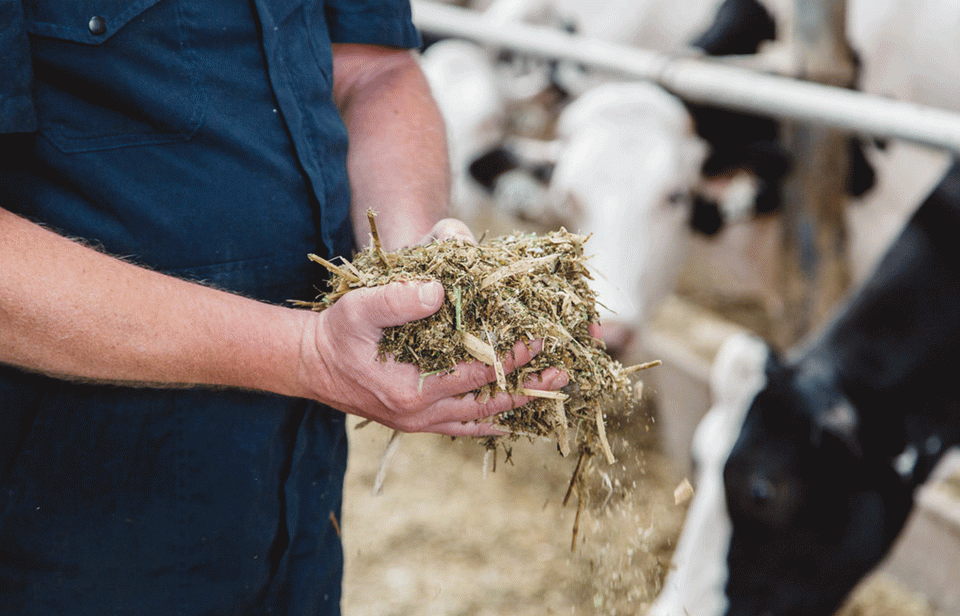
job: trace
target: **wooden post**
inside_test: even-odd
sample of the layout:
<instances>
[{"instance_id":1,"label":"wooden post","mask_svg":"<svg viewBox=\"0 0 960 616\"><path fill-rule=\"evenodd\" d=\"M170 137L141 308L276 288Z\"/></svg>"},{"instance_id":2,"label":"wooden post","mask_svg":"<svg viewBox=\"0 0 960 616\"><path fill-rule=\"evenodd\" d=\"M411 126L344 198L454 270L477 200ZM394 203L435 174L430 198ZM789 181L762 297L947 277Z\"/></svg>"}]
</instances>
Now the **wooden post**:
<instances>
[{"instance_id":1,"label":"wooden post","mask_svg":"<svg viewBox=\"0 0 960 616\"><path fill-rule=\"evenodd\" d=\"M782 314L775 320L774 343L782 349L793 345L821 323L848 288L850 279L844 218L846 195L845 186L849 169L848 134L826 126L790 121L784 125L785 141L794 158L794 166L784 185L782 220L781 284ZM854 64L845 36L845 0L795 0L794 46L800 78L834 86L851 86L854 76Z\"/></svg>"}]
</instances>

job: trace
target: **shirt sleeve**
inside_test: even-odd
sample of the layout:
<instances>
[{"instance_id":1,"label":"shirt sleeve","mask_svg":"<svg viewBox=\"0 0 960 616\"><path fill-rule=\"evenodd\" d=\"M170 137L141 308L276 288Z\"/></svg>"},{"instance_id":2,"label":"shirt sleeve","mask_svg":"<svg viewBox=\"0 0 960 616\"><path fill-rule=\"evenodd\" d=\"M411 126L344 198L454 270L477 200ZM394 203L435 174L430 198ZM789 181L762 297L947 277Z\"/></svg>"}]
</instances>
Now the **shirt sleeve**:
<instances>
[{"instance_id":1,"label":"shirt sleeve","mask_svg":"<svg viewBox=\"0 0 960 616\"><path fill-rule=\"evenodd\" d=\"M348 43L369 44L403 48L418 48L422 42L419 34L412 21L409 0L329 0L326 4L326 15L331 41L335 43Z\"/></svg>"},{"instance_id":2,"label":"shirt sleeve","mask_svg":"<svg viewBox=\"0 0 960 616\"><path fill-rule=\"evenodd\" d=\"M27 132L35 131L37 126L36 115L31 94L32 82L32 68L29 42L24 25L23 10L20 0L0 0L0 133Z\"/></svg>"}]
</instances>

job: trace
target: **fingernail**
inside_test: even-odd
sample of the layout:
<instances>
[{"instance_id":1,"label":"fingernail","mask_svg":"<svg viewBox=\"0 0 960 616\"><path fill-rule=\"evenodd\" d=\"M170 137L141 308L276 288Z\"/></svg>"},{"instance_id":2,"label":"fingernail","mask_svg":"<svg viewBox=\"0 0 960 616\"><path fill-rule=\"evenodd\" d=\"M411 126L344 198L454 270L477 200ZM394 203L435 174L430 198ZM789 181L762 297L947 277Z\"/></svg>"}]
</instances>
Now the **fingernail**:
<instances>
[{"instance_id":1,"label":"fingernail","mask_svg":"<svg viewBox=\"0 0 960 616\"><path fill-rule=\"evenodd\" d=\"M569 376L566 371L558 370L558 372L553 378L551 383L552 387L558 389L566 386L569 382Z\"/></svg>"},{"instance_id":2,"label":"fingernail","mask_svg":"<svg viewBox=\"0 0 960 616\"><path fill-rule=\"evenodd\" d=\"M435 308L441 303L443 296L443 288L439 283L433 282L428 282L430 283L421 284L419 288L419 298L421 303L424 308Z\"/></svg>"},{"instance_id":3,"label":"fingernail","mask_svg":"<svg viewBox=\"0 0 960 616\"><path fill-rule=\"evenodd\" d=\"M556 368L549 368L541 374L541 378L548 388L553 389L558 389L567 385L569 378L566 371Z\"/></svg>"}]
</instances>

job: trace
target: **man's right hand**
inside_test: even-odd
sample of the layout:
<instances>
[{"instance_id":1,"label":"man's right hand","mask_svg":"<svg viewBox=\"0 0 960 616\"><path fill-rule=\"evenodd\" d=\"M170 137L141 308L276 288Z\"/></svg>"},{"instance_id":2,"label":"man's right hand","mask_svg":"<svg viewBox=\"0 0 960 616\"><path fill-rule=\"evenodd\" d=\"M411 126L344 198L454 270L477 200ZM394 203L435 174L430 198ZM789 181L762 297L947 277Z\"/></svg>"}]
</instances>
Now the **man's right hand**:
<instances>
[{"instance_id":1,"label":"man's right hand","mask_svg":"<svg viewBox=\"0 0 960 616\"><path fill-rule=\"evenodd\" d=\"M478 421L528 403L531 397L501 392L486 402L478 402L470 392L496 380L494 368L477 361L459 364L451 373L427 376L422 382L418 368L411 364L399 363L389 356L384 362L379 358L378 347L383 329L427 317L440 309L445 293L438 282L395 282L378 288L362 288L349 292L310 322L306 328L301 349L300 380L312 397L344 412L370 419L404 432L434 432L454 436L482 436L503 434L489 423ZM534 341L528 346L521 341L516 344L511 355L501 359L507 372L527 363L542 348L542 341ZM524 385L530 389L555 390L567 384L567 374L551 367Z\"/></svg>"}]
</instances>

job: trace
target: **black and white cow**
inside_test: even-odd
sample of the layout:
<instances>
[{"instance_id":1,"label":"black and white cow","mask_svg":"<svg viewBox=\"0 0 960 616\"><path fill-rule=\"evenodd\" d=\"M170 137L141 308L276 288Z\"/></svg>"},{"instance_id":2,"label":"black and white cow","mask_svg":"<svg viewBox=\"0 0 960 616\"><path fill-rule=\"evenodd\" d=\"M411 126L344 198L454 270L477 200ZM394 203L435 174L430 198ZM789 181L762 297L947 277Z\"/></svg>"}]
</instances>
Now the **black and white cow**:
<instances>
[{"instance_id":1,"label":"black and white cow","mask_svg":"<svg viewBox=\"0 0 960 616\"><path fill-rule=\"evenodd\" d=\"M960 369L960 171L960 163L955 163L905 226L872 275L813 340L783 359L757 339L731 339L718 356L711 383L716 403L696 431L694 448L698 463L698 486L674 558L674 568L649 616L827 616L837 608L859 580L880 562L905 524L916 491L948 448L960 445L960 391L954 381Z\"/></svg>"},{"instance_id":2,"label":"black and white cow","mask_svg":"<svg viewBox=\"0 0 960 616\"><path fill-rule=\"evenodd\" d=\"M781 186L792 165L791 155L782 143L781 123L772 117L736 111L706 104L687 103L687 107L694 121L698 134L710 145L711 153L704 163L702 173L708 177L722 176L733 171L746 170L756 176L757 186L754 208L759 213L774 211L780 206ZM712 23L691 42L691 46L712 57L757 54L764 43L778 39L778 28L774 17L759 0L724 0L717 8ZM853 197L863 196L875 184L875 172L864 151L860 138L848 139L849 170L846 185L847 193ZM694 227L705 232L719 230L722 218L715 217L715 228L694 219Z\"/></svg>"},{"instance_id":3,"label":"black and white cow","mask_svg":"<svg viewBox=\"0 0 960 616\"><path fill-rule=\"evenodd\" d=\"M773 16L759 0L702 0L685 3L682 15L678 17L676 4L665 6L663 0L636 2L605 0L600 5L560 0L497 0L484 13L485 18L496 21L518 21L537 13L555 14L554 20L586 36L623 44L638 44L646 48L672 52L697 50L709 57L757 54L763 44L777 39L777 24ZM780 204L781 186L792 165L790 154L781 141L781 121L767 116L735 111L711 105L687 102L686 107L697 133L710 147L700 171L703 177L721 186L732 177L745 172L752 176L753 194L752 211L761 214L776 210ZM550 85L568 99L584 94L607 79L571 62L553 62L549 71L543 71L541 87ZM473 161L469 169L472 178L492 193L504 174L523 166L523 156L499 145ZM707 235L716 234L729 221L730 213L710 193L723 188L709 191L693 190L689 221L692 229ZM875 183L875 173L863 150L860 140L852 137L849 141L850 170L846 189L851 196L862 197ZM462 98L457 98L458 107L465 105Z\"/></svg>"}]
</instances>

